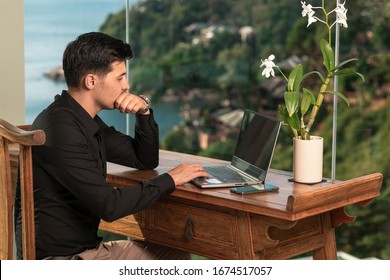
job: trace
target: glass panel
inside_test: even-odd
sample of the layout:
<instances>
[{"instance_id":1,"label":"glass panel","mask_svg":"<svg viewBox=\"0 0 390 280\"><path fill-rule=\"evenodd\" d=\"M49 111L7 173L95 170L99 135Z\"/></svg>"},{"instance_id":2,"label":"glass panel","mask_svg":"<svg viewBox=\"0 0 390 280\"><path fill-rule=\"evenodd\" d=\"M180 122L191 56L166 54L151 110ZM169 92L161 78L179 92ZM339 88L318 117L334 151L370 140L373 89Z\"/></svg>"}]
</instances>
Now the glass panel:
<instances>
[{"instance_id":1,"label":"glass panel","mask_svg":"<svg viewBox=\"0 0 390 280\"><path fill-rule=\"evenodd\" d=\"M125 6L124 0L81 0L54 1L50 0L25 0L25 85L26 107L26 123L31 123L39 113L53 101L55 95L60 94L62 90L66 89L66 84L61 78L59 71L62 61L62 55L67 43L76 38L79 34L92 31L98 31L100 26L106 19L109 14L117 12ZM117 119L118 117L122 120L117 123L118 129L125 131L125 117L120 115L117 111L106 113L105 118ZM44 76L47 72L51 77Z\"/></svg>"}]
</instances>

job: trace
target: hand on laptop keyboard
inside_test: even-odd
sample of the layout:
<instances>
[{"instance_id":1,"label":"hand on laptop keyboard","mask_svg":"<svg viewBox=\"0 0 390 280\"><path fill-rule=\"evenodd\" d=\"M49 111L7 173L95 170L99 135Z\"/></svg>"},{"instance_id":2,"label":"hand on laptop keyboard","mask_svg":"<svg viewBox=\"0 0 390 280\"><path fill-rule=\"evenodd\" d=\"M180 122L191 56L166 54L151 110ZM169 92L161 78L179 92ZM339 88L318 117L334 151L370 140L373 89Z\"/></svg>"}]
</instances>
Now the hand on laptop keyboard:
<instances>
[{"instance_id":1,"label":"hand on laptop keyboard","mask_svg":"<svg viewBox=\"0 0 390 280\"><path fill-rule=\"evenodd\" d=\"M175 186L182 185L198 177L208 177L208 173L205 171L203 166L197 163L183 163L172 169L167 173L171 176L175 183Z\"/></svg>"}]
</instances>

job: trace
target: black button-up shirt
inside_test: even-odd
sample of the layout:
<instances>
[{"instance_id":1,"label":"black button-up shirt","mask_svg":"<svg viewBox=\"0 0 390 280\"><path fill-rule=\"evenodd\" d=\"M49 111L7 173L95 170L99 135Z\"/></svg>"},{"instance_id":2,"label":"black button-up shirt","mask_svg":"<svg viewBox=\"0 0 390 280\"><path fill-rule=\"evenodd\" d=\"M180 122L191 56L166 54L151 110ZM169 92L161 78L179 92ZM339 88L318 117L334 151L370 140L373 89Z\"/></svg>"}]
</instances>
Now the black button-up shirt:
<instances>
[{"instance_id":1,"label":"black button-up shirt","mask_svg":"<svg viewBox=\"0 0 390 280\"><path fill-rule=\"evenodd\" d=\"M33 147L33 168L35 211L37 258L41 259L50 256L63 256L72 255L96 246L101 241L97 234L100 219L111 221L142 210L150 206L160 198L174 190L174 181L168 174L164 174L131 187L121 188L113 187L106 182L106 162L108 161L140 169L152 169L157 167L159 147L158 136L158 127L154 120L153 115L136 115L135 133L133 138L117 131L112 127L108 127L98 116L92 118L65 90L61 96L57 96L55 101L36 118L32 125L32 129L43 129L46 134L46 143L42 146ZM20 191L17 187L17 197L15 205L16 233L17 241L21 240L21 224L19 195ZM17 242L18 246L18 257L21 253L21 242Z\"/></svg>"}]
</instances>

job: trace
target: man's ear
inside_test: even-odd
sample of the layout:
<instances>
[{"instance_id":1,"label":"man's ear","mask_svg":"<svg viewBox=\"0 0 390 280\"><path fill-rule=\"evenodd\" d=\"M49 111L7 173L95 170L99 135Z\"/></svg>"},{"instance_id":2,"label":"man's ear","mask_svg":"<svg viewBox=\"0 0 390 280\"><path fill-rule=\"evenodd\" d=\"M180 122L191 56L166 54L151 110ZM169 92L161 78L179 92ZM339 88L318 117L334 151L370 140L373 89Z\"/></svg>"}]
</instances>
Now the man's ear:
<instances>
[{"instance_id":1,"label":"man's ear","mask_svg":"<svg viewBox=\"0 0 390 280\"><path fill-rule=\"evenodd\" d=\"M97 82L97 77L95 75L91 74L87 74L85 77L84 82L85 86L89 89L94 89L95 86Z\"/></svg>"}]
</instances>

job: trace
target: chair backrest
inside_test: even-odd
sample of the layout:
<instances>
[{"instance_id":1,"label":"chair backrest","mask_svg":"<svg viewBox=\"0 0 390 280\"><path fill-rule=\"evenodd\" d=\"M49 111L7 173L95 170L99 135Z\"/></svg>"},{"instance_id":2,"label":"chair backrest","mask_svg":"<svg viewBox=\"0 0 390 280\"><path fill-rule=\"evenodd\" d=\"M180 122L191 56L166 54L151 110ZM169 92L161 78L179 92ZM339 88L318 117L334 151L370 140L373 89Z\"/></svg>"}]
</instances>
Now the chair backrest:
<instances>
[{"instance_id":1,"label":"chair backrest","mask_svg":"<svg viewBox=\"0 0 390 280\"><path fill-rule=\"evenodd\" d=\"M34 205L33 190L32 155L32 146L45 144L45 134L43 130L27 131L13 125L0 118L0 259L13 259L14 234L13 225L13 212L15 188L14 180L12 180L12 172L17 174L17 164L11 164L11 158L18 155L19 159L19 165L21 197L22 225L23 259L36 259L35 242Z\"/></svg>"}]
</instances>

